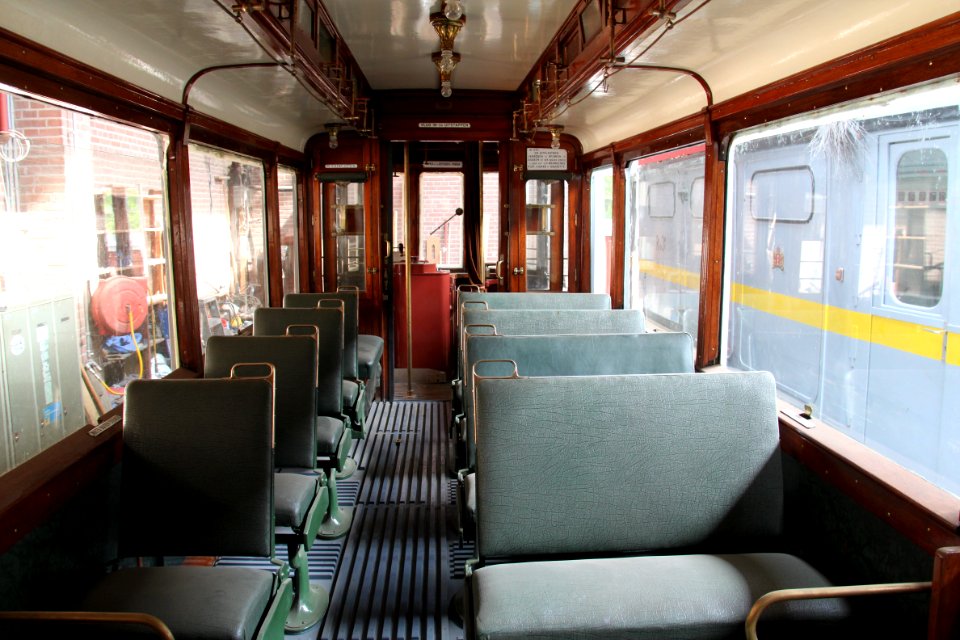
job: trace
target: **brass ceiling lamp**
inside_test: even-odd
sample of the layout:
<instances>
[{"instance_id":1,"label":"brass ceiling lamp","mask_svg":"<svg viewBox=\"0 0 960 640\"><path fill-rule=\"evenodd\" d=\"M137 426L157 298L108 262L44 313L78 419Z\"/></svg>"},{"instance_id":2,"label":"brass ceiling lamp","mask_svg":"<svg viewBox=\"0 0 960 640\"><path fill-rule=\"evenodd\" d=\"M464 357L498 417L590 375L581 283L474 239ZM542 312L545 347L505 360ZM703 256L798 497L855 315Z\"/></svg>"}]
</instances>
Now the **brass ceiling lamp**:
<instances>
[{"instance_id":1,"label":"brass ceiling lamp","mask_svg":"<svg viewBox=\"0 0 960 640\"><path fill-rule=\"evenodd\" d=\"M431 23L440 38L440 51L432 53L431 57L440 75L441 87L441 95L445 98L449 98L452 94L452 73L461 59L460 54L454 51L454 45L455 39L467 19L463 13L463 4L461 0L446 0L441 7L441 11L430 15Z\"/></svg>"}]
</instances>

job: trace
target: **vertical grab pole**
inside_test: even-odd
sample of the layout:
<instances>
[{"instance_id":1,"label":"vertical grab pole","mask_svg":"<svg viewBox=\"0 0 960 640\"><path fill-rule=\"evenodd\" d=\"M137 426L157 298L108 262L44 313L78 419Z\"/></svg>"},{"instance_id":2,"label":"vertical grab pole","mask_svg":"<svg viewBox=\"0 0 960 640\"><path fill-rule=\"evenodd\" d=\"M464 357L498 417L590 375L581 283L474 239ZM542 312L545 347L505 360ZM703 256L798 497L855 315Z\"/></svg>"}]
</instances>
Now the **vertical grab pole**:
<instances>
[{"instance_id":1,"label":"vertical grab pole","mask_svg":"<svg viewBox=\"0 0 960 640\"><path fill-rule=\"evenodd\" d=\"M404 212L406 249L405 256L406 329L407 353L407 392L409 396L413 396L412 377L412 305L411 260L412 248L409 243L412 236L412 228L410 200L410 179L409 142L404 142Z\"/></svg>"}]
</instances>

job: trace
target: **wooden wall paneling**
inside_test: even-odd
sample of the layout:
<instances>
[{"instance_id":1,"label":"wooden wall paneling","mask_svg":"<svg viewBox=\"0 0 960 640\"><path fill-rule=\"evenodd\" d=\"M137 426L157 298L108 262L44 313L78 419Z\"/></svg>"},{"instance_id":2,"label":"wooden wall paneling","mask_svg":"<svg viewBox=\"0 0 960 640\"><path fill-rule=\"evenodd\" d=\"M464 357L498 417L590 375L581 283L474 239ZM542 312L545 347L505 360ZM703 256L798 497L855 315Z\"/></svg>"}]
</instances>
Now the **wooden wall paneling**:
<instances>
[{"instance_id":1,"label":"wooden wall paneling","mask_svg":"<svg viewBox=\"0 0 960 640\"><path fill-rule=\"evenodd\" d=\"M202 356L201 337L191 210L189 154L187 139L189 128L186 124L171 137L167 152L167 164L171 229L172 263L177 266L173 271L177 334L180 361L179 366L198 372L202 370Z\"/></svg>"},{"instance_id":2,"label":"wooden wall paneling","mask_svg":"<svg viewBox=\"0 0 960 640\"><path fill-rule=\"evenodd\" d=\"M280 252L280 243L281 233L279 215L279 194L278 190L279 180L279 166L276 156L264 163L265 181L264 185L265 193L265 208L267 239L267 274L269 285L269 306L276 307L282 306L283 290L283 281L282 264Z\"/></svg>"}]
</instances>

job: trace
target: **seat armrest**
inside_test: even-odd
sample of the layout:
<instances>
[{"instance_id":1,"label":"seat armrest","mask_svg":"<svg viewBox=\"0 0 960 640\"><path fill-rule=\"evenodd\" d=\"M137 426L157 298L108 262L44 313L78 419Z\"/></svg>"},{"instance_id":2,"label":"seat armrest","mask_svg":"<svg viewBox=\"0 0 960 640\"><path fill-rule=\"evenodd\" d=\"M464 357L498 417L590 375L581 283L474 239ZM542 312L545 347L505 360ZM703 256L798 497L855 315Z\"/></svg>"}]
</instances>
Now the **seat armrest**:
<instances>
[{"instance_id":1,"label":"seat armrest","mask_svg":"<svg viewBox=\"0 0 960 640\"><path fill-rule=\"evenodd\" d=\"M21 623L25 626L37 627L47 622L62 623L76 622L88 625L92 624L114 626L136 625L165 640L174 640L173 634L164 622L155 616L144 613L120 612L49 611L6 611L0 613L0 629L5 627L4 621ZM39 632L38 637L46 635Z\"/></svg>"},{"instance_id":2,"label":"seat armrest","mask_svg":"<svg viewBox=\"0 0 960 640\"><path fill-rule=\"evenodd\" d=\"M745 627L747 640L758 640L757 625L762 614L769 606L778 603L797 600L804 600L859 596L917 592L931 590L932 582L914 582L840 586L830 586L806 588L782 589L769 592L760 597L752 606L746 618Z\"/></svg>"}]
</instances>

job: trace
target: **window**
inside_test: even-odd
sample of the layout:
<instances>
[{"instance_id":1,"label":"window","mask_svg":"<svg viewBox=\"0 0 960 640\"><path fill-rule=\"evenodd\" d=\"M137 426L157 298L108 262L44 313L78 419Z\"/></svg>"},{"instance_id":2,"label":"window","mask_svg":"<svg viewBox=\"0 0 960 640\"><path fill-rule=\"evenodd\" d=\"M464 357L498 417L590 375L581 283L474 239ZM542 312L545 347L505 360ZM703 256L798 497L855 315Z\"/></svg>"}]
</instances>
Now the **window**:
<instances>
[{"instance_id":1,"label":"window","mask_svg":"<svg viewBox=\"0 0 960 640\"><path fill-rule=\"evenodd\" d=\"M948 159L945 151L935 147L924 146L902 153L896 163L896 208L889 233L890 243L888 251L892 256L889 292L901 303L922 307L934 307L941 301L945 261L946 199L949 173Z\"/></svg>"},{"instance_id":2,"label":"window","mask_svg":"<svg viewBox=\"0 0 960 640\"><path fill-rule=\"evenodd\" d=\"M813 206L815 195L813 174L808 166L755 171L751 177L748 189L751 213L758 220L768 220L787 222L808 222L813 215Z\"/></svg>"},{"instance_id":3,"label":"window","mask_svg":"<svg viewBox=\"0 0 960 640\"><path fill-rule=\"evenodd\" d=\"M499 172L484 172L483 176L482 229L482 238L484 261L487 265L496 264L499 259L500 211Z\"/></svg>"},{"instance_id":4,"label":"window","mask_svg":"<svg viewBox=\"0 0 960 640\"><path fill-rule=\"evenodd\" d=\"M607 166L592 171L590 182L591 250L591 291L595 293L610 293L611 287L610 278L612 273L613 243L613 167Z\"/></svg>"},{"instance_id":5,"label":"window","mask_svg":"<svg viewBox=\"0 0 960 640\"><path fill-rule=\"evenodd\" d=\"M457 209L462 214L464 177L460 172L431 172L420 174L420 185L419 236L420 240L419 257L427 262L436 264L440 269L459 269L463 267L463 225L462 216L457 214Z\"/></svg>"},{"instance_id":6,"label":"window","mask_svg":"<svg viewBox=\"0 0 960 640\"><path fill-rule=\"evenodd\" d=\"M52 105L0 88L0 106L13 133L0 137L0 352L0 473L20 464L121 403L126 384L133 379L162 377L176 367L168 254L168 226L164 184L166 136Z\"/></svg>"},{"instance_id":7,"label":"window","mask_svg":"<svg viewBox=\"0 0 960 640\"><path fill-rule=\"evenodd\" d=\"M209 335L232 335L252 325L253 311L267 300L264 201L264 173L262 164L256 160L198 145L190 145L190 179L197 289L200 311L200 325L203 344Z\"/></svg>"},{"instance_id":8,"label":"window","mask_svg":"<svg viewBox=\"0 0 960 640\"><path fill-rule=\"evenodd\" d=\"M955 389L960 388L960 306L957 302L957 272L950 249L960 241L956 174L960 144L960 87L954 80L895 92L743 132L735 137L729 153L724 321L724 359L729 367L773 371L782 398L798 406L807 405L814 416L955 494L960 494L960 427L955 418L960 408Z\"/></svg>"},{"instance_id":9,"label":"window","mask_svg":"<svg viewBox=\"0 0 960 640\"><path fill-rule=\"evenodd\" d=\"M299 291L298 214L299 210L298 183L298 175L295 170L281 166L278 171L279 210L280 226L280 244L283 290L284 294Z\"/></svg>"},{"instance_id":10,"label":"window","mask_svg":"<svg viewBox=\"0 0 960 640\"><path fill-rule=\"evenodd\" d=\"M569 226L568 207L568 186L566 180L544 179L527 179L525 187L525 227L526 249L525 265L526 287L528 291L568 291L569 245L567 230Z\"/></svg>"},{"instance_id":11,"label":"window","mask_svg":"<svg viewBox=\"0 0 960 640\"><path fill-rule=\"evenodd\" d=\"M332 233L336 242L336 262L335 271L337 288L346 287L355 287L360 291L366 291L366 252L364 194L364 182L335 181L324 185L324 205L328 211L327 220L332 219L333 226Z\"/></svg>"},{"instance_id":12,"label":"window","mask_svg":"<svg viewBox=\"0 0 960 640\"><path fill-rule=\"evenodd\" d=\"M656 330L681 331L697 336L699 304L700 263L702 252L704 145L698 145L632 161L627 165L626 236L624 298L625 308L643 309L649 328Z\"/></svg>"}]
</instances>

